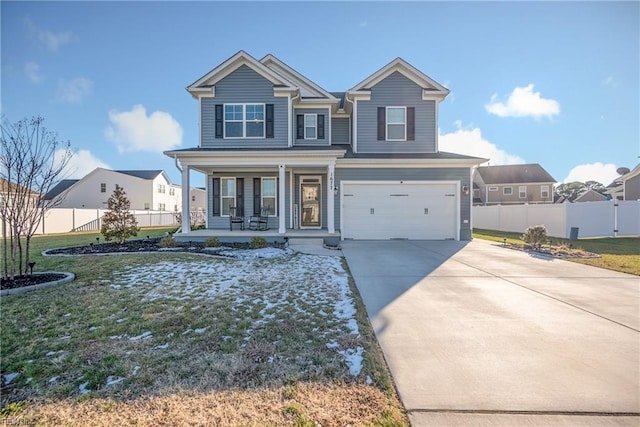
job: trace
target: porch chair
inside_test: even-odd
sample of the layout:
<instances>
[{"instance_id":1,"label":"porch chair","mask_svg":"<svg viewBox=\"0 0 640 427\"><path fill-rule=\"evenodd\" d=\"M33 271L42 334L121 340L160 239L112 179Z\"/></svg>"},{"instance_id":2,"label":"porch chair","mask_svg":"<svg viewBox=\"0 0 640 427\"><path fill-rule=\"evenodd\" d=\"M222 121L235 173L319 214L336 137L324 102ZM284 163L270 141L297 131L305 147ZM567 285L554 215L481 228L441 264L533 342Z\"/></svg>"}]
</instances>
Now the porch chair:
<instances>
[{"instance_id":1,"label":"porch chair","mask_svg":"<svg viewBox=\"0 0 640 427\"><path fill-rule=\"evenodd\" d=\"M249 217L249 229L254 230L263 231L268 230L268 226L269 208L260 208L260 214Z\"/></svg>"},{"instance_id":2,"label":"porch chair","mask_svg":"<svg viewBox=\"0 0 640 427\"><path fill-rule=\"evenodd\" d=\"M230 231L233 231L233 224L240 224L240 228L243 232L244 230L244 217L242 212L241 211L239 215L237 212L237 208L235 207L230 207L229 210L229 221Z\"/></svg>"}]
</instances>

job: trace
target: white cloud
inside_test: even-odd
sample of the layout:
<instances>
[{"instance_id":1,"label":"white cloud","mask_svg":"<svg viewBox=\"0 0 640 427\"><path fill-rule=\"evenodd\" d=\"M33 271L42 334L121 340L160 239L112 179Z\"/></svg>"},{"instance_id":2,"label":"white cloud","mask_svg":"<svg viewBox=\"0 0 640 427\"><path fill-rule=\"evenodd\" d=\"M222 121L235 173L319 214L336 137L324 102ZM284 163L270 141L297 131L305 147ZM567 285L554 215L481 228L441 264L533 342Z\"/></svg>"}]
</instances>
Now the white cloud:
<instances>
[{"instance_id":1,"label":"white cloud","mask_svg":"<svg viewBox=\"0 0 640 427\"><path fill-rule=\"evenodd\" d=\"M160 152L180 146L182 142L183 130L180 124L168 113L160 111L155 111L148 116L145 107L141 105L135 105L131 111L120 112L115 110L109 111L109 119L112 124L105 129L105 137L116 145L120 153L135 151Z\"/></svg>"},{"instance_id":2,"label":"white cloud","mask_svg":"<svg viewBox=\"0 0 640 427\"><path fill-rule=\"evenodd\" d=\"M91 93L93 88L93 82L85 77L80 77L69 81L60 80L58 86L58 96L60 100L70 103L81 103L84 97L85 97Z\"/></svg>"},{"instance_id":3,"label":"white cloud","mask_svg":"<svg viewBox=\"0 0 640 427\"><path fill-rule=\"evenodd\" d=\"M72 39L72 32L60 32L56 33L46 30L42 30L37 27L30 18L26 18L24 21L29 30L37 39L41 43L51 52L57 52L61 46L69 43Z\"/></svg>"},{"instance_id":4,"label":"white cloud","mask_svg":"<svg viewBox=\"0 0 640 427\"><path fill-rule=\"evenodd\" d=\"M439 134L439 149L443 151L490 159L490 165L516 164L525 163L523 159L516 155L510 154L500 148L495 144L483 138L480 127L463 129L460 122L455 122L458 129L454 132L443 134Z\"/></svg>"},{"instance_id":5,"label":"white cloud","mask_svg":"<svg viewBox=\"0 0 640 427\"><path fill-rule=\"evenodd\" d=\"M99 167L110 169L110 166L103 162L92 154L89 150L79 150L71 153L73 154L66 166L63 174L62 174L65 179L80 179L96 168ZM65 149L59 149L54 154L54 162L58 165L65 153Z\"/></svg>"},{"instance_id":6,"label":"white cloud","mask_svg":"<svg viewBox=\"0 0 640 427\"><path fill-rule=\"evenodd\" d=\"M596 181L606 186L620 175L616 172L617 168L616 165L610 163L608 164L604 164L600 162L595 163L578 165L572 169L563 181L565 183L577 181L581 182L592 181Z\"/></svg>"},{"instance_id":7,"label":"white cloud","mask_svg":"<svg viewBox=\"0 0 640 427\"><path fill-rule=\"evenodd\" d=\"M27 76L32 82L37 84L42 82L43 78L40 72L40 67L38 63L34 62L28 62L24 67L24 71Z\"/></svg>"},{"instance_id":8,"label":"white cloud","mask_svg":"<svg viewBox=\"0 0 640 427\"><path fill-rule=\"evenodd\" d=\"M506 103L497 101L498 95L496 94L492 95L490 103L486 104L485 108L489 113L502 117L533 117L537 119L544 117L551 117L559 114L560 110L560 104L555 100L542 98L540 92L534 92L534 85L530 84L526 87L516 87L508 97Z\"/></svg>"}]
</instances>

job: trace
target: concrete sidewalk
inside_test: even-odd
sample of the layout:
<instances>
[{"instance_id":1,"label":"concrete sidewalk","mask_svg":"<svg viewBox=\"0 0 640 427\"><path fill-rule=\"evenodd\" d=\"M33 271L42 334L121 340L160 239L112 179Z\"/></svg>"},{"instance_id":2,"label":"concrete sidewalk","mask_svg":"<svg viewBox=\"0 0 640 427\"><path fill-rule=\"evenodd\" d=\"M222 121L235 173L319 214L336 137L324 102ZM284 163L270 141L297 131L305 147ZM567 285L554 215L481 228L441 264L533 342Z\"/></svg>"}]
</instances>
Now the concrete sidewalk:
<instances>
[{"instance_id":1,"label":"concrete sidewalk","mask_svg":"<svg viewBox=\"0 0 640 427\"><path fill-rule=\"evenodd\" d=\"M416 242L412 241L362 242L344 241L342 250L358 287L402 400L414 425L638 425L640 421L640 281L638 277L553 259L536 257L480 240L469 242Z\"/></svg>"}]
</instances>

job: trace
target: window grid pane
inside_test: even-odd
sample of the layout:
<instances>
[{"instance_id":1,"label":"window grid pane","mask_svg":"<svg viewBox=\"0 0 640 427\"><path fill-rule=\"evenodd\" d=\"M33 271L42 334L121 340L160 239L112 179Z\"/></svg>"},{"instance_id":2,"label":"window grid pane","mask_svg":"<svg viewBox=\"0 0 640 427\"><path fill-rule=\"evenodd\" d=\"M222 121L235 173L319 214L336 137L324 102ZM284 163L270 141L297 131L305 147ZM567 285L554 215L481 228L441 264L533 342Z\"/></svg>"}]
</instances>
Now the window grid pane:
<instances>
[{"instance_id":1,"label":"window grid pane","mask_svg":"<svg viewBox=\"0 0 640 427\"><path fill-rule=\"evenodd\" d=\"M404 124L389 124L388 126L387 139L392 140L401 140L405 139L405 128Z\"/></svg>"},{"instance_id":2,"label":"window grid pane","mask_svg":"<svg viewBox=\"0 0 640 427\"><path fill-rule=\"evenodd\" d=\"M391 124L404 124L405 122L405 109L403 108L393 108L393 107L387 109L387 122Z\"/></svg>"}]
</instances>

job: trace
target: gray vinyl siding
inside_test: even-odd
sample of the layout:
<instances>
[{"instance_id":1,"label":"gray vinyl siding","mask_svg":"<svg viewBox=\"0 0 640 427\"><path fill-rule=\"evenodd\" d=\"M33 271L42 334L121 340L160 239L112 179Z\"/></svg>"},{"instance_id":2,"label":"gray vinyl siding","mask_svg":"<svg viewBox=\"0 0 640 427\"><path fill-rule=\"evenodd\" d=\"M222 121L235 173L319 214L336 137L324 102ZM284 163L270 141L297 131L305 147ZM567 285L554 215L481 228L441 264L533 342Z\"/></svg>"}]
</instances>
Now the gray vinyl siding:
<instances>
[{"instance_id":1,"label":"gray vinyl siding","mask_svg":"<svg viewBox=\"0 0 640 427\"><path fill-rule=\"evenodd\" d=\"M262 148L266 147L277 148L283 148L288 146L287 117L288 102L286 97L274 97L273 84L247 66L243 65L215 84L215 97L205 97L201 99L201 147L206 148ZM274 104L274 138L244 139L231 139L215 138L215 105L226 103L255 103Z\"/></svg>"},{"instance_id":2,"label":"gray vinyl siding","mask_svg":"<svg viewBox=\"0 0 640 427\"><path fill-rule=\"evenodd\" d=\"M336 168L335 172L336 184L339 188L341 181L444 181L460 181L461 187L466 185L471 189L470 174L470 168ZM472 192L466 196L460 192L461 201L460 212L460 240L471 240L470 216L470 211ZM340 200L338 196L335 205L335 226L336 230L340 230Z\"/></svg>"},{"instance_id":3,"label":"gray vinyl siding","mask_svg":"<svg viewBox=\"0 0 640 427\"><path fill-rule=\"evenodd\" d=\"M339 144L350 144L351 140L350 118L332 118L331 123L332 145Z\"/></svg>"},{"instance_id":4,"label":"gray vinyl siding","mask_svg":"<svg viewBox=\"0 0 640 427\"><path fill-rule=\"evenodd\" d=\"M422 88L398 72L395 72L371 88L371 99L367 101L357 101L357 149L359 153L423 153L436 151L437 126L436 121L436 103L432 100L426 101L422 100ZM406 106L415 108L415 141L377 141L377 107Z\"/></svg>"},{"instance_id":5,"label":"gray vinyl siding","mask_svg":"<svg viewBox=\"0 0 640 427\"><path fill-rule=\"evenodd\" d=\"M253 190L253 179L265 177L279 177L277 172L266 171L263 173L229 173L210 175L207 177L208 183L207 205L208 219L208 229L229 229L229 217L213 216L213 178L227 177L244 178L244 206L245 228L248 228L248 220L253 214L254 195ZM289 190L289 174L286 174L285 181L285 202L287 207L285 210L285 222L288 228L289 214L289 209L288 209L290 197ZM279 216L269 216L268 224L269 228L277 230L279 227ZM282 213L278 211L278 215Z\"/></svg>"},{"instance_id":6,"label":"gray vinyl siding","mask_svg":"<svg viewBox=\"0 0 640 427\"><path fill-rule=\"evenodd\" d=\"M294 109L294 113L292 122L293 129L294 145L299 146L328 146L330 141L329 136L329 110L325 108L326 109ZM313 139L297 139L297 115L301 114L319 114L324 115L324 132L325 138L312 140Z\"/></svg>"}]
</instances>

